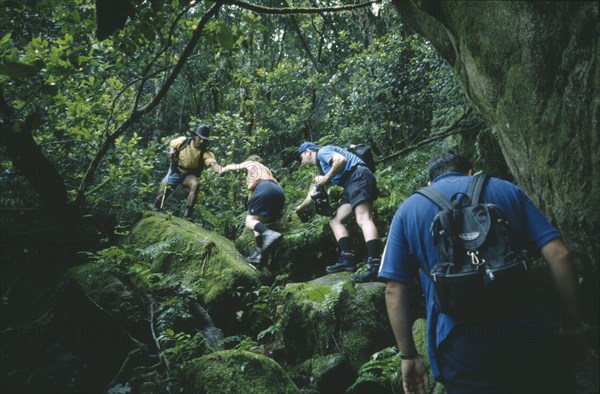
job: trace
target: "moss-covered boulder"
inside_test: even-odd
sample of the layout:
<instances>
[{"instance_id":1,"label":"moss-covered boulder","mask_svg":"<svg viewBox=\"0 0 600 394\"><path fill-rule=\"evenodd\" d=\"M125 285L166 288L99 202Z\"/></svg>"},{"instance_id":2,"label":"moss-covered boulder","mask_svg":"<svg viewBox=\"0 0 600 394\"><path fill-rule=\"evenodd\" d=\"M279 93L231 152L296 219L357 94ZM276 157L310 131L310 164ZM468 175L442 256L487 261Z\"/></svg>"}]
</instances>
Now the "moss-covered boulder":
<instances>
[{"instance_id":1,"label":"moss-covered boulder","mask_svg":"<svg viewBox=\"0 0 600 394\"><path fill-rule=\"evenodd\" d=\"M396 347L389 347L377 352L371 356L370 360L359 369L357 379L347 391L352 394L365 393L391 394L395 393L402 392L401 360ZM426 321L423 319L417 319L413 325L413 334L417 350L424 363L429 367L429 362L427 350L426 327ZM428 393L435 394L442 394L446 392L444 386L434 380L430 371L430 384Z\"/></svg>"},{"instance_id":2,"label":"moss-covered boulder","mask_svg":"<svg viewBox=\"0 0 600 394\"><path fill-rule=\"evenodd\" d=\"M393 344L393 338L385 312L384 285L380 283L355 284L351 282L349 273L335 273L304 283L288 284L283 291L284 303L284 311L280 326L285 349L290 362L298 363L316 356L335 354L341 354L348 363L347 373L354 373L375 351Z\"/></svg>"},{"instance_id":3,"label":"moss-covered boulder","mask_svg":"<svg viewBox=\"0 0 600 394\"><path fill-rule=\"evenodd\" d=\"M280 221L269 225L270 228L283 234L283 238L277 247L263 256L263 265L274 275L285 274L293 282L303 282L324 274L324 266L337 258L337 248L326 217L317 215L313 217L305 223L301 222L297 215L290 209ZM237 249L245 255L250 254L255 248L254 234L246 228L235 242Z\"/></svg>"},{"instance_id":4,"label":"moss-covered boulder","mask_svg":"<svg viewBox=\"0 0 600 394\"><path fill-rule=\"evenodd\" d=\"M349 386L354 380L356 376L352 373L347 373L351 369L346 358L342 355L337 353L324 356L316 356L304 362L294 369L294 375L296 380L305 386L307 386L307 390L314 390L319 393L338 393L341 389Z\"/></svg>"},{"instance_id":5,"label":"moss-covered boulder","mask_svg":"<svg viewBox=\"0 0 600 394\"><path fill-rule=\"evenodd\" d=\"M284 394L300 393L300 391L281 367L272 359L258 354L240 350L227 350L210 354L188 362L181 371L179 378L178 388L181 392L192 393L207 393L236 394L240 393L253 394L273 393Z\"/></svg>"},{"instance_id":6,"label":"moss-covered boulder","mask_svg":"<svg viewBox=\"0 0 600 394\"><path fill-rule=\"evenodd\" d=\"M147 212L132 230L125 244L135 248L141 261L146 262L152 273L160 273L160 280L163 285L179 285L200 296L200 302L205 306L216 325L224 330L235 332L239 329L236 314L244 305L244 296L260 286L260 273L254 268L246 263L231 241L214 232L206 230L191 222L162 213Z\"/></svg>"}]
</instances>

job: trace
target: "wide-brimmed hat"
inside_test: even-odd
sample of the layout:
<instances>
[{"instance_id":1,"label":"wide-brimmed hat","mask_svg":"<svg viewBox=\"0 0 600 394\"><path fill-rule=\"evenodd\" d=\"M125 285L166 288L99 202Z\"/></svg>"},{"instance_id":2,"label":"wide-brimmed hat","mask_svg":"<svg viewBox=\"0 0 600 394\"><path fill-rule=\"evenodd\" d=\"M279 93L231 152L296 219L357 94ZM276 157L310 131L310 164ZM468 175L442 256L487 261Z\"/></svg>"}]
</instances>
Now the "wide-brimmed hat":
<instances>
[{"instance_id":1,"label":"wide-brimmed hat","mask_svg":"<svg viewBox=\"0 0 600 394\"><path fill-rule=\"evenodd\" d=\"M193 134L198 136L202 139L208 141L213 141L213 139L209 137L209 127L205 125L200 125Z\"/></svg>"},{"instance_id":2,"label":"wide-brimmed hat","mask_svg":"<svg viewBox=\"0 0 600 394\"><path fill-rule=\"evenodd\" d=\"M315 151L319 149L318 148L316 144L312 142L305 142L301 144L293 158L293 160L300 161L300 155L307 150L311 150Z\"/></svg>"}]
</instances>

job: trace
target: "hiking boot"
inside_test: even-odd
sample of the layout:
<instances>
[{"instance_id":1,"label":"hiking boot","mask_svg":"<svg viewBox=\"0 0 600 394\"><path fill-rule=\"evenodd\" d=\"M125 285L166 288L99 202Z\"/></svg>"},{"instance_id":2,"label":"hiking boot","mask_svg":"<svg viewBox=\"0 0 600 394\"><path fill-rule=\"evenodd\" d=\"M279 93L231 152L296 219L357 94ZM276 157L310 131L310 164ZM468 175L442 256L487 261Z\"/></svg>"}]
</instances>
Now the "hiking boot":
<instances>
[{"instance_id":1,"label":"hiking boot","mask_svg":"<svg viewBox=\"0 0 600 394\"><path fill-rule=\"evenodd\" d=\"M262 256L262 253L261 248L257 247L256 248L255 250L250 256L246 257L246 261L249 263L256 265L260 264Z\"/></svg>"},{"instance_id":2,"label":"hiking boot","mask_svg":"<svg viewBox=\"0 0 600 394\"><path fill-rule=\"evenodd\" d=\"M263 240L261 251L264 252L272 245L280 239L282 235L281 233L271 230L268 229L262 234Z\"/></svg>"},{"instance_id":3,"label":"hiking boot","mask_svg":"<svg viewBox=\"0 0 600 394\"><path fill-rule=\"evenodd\" d=\"M356 264L354 254L350 253L342 252L336 263L332 265L326 266L326 273L333 273L342 271L353 272L355 269Z\"/></svg>"},{"instance_id":4,"label":"hiking boot","mask_svg":"<svg viewBox=\"0 0 600 394\"><path fill-rule=\"evenodd\" d=\"M191 221L193 212L193 207L187 207L186 210L186 212L184 216L184 219Z\"/></svg>"},{"instance_id":5,"label":"hiking boot","mask_svg":"<svg viewBox=\"0 0 600 394\"><path fill-rule=\"evenodd\" d=\"M360 283L369 282L377 280L378 273L380 264L380 259L374 259L369 257L367 262L366 269L358 272L352 275L351 279L356 282Z\"/></svg>"}]
</instances>

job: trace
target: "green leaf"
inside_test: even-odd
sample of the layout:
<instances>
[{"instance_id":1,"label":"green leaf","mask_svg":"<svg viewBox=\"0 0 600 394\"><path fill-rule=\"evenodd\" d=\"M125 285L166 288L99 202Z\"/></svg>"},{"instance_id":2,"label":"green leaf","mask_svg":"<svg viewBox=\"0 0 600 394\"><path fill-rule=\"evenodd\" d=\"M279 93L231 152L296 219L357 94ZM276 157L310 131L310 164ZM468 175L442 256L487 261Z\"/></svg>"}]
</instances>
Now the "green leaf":
<instances>
[{"instance_id":1,"label":"green leaf","mask_svg":"<svg viewBox=\"0 0 600 394\"><path fill-rule=\"evenodd\" d=\"M17 62L10 62L10 61L0 65L0 74L6 75L15 78L19 78L35 76L37 72L37 67L28 64Z\"/></svg>"},{"instance_id":2,"label":"green leaf","mask_svg":"<svg viewBox=\"0 0 600 394\"><path fill-rule=\"evenodd\" d=\"M12 33L9 32L0 39L0 46L10 41L11 35Z\"/></svg>"},{"instance_id":3,"label":"green leaf","mask_svg":"<svg viewBox=\"0 0 600 394\"><path fill-rule=\"evenodd\" d=\"M219 34L219 42L224 49L229 50L233 49L234 44L234 40L232 31L229 26L225 25L226 24L222 24L220 25Z\"/></svg>"},{"instance_id":4,"label":"green leaf","mask_svg":"<svg viewBox=\"0 0 600 394\"><path fill-rule=\"evenodd\" d=\"M54 97L58 92L58 87L54 84L47 84L42 87L41 92L46 95Z\"/></svg>"}]
</instances>

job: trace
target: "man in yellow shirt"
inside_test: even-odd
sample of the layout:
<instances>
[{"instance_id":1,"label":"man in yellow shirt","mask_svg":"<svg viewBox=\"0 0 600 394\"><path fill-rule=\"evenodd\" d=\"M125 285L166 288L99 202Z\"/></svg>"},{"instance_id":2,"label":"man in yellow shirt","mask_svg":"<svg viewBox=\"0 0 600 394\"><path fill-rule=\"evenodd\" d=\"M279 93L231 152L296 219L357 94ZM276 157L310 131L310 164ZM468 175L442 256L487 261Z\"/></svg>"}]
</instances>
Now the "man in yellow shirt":
<instances>
[{"instance_id":1,"label":"man in yellow shirt","mask_svg":"<svg viewBox=\"0 0 600 394\"><path fill-rule=\"evenodd\" d=\"M217 162L213 153L208 150L208 143L213 140L209 136L209 128L205 125L200 125L191 137L182 136L170 141L167 155L170 162L170 169L168 173L161 182L162 186L157 196L154 204L157 209L162 209L165 200L178 185L181 184L190 190L186 202L186 212L184 217L189 220L192 215L198 192L199 181L198 179L203 169L208 166L217 173L220 173L221 167Z\"/></svg>"},{"instance_id":2,"label":"man in yellow shirt","mask_svg":"<svg viewBox=\"0 0 600 394\"><path fill-rule=\"evenodd\" d=\"M244 171L246 174L246 184L249 191L249 195L247 204L248 212L245 222L245 226L254 232L256 245L254 253L246 258L247 262L257 265L261 264L262 254L273 245L280 240L282 234L278 232L268 229L264 223L270 222L279 218L283 209L285 201L284 191L278 183L276 179L272 174L269 168L264 165L260 157L256 155L250 155L245 161L239 164L229 164L222 168L220 175L224 174L231 171Z\"/></svg>"}]
</instances>

